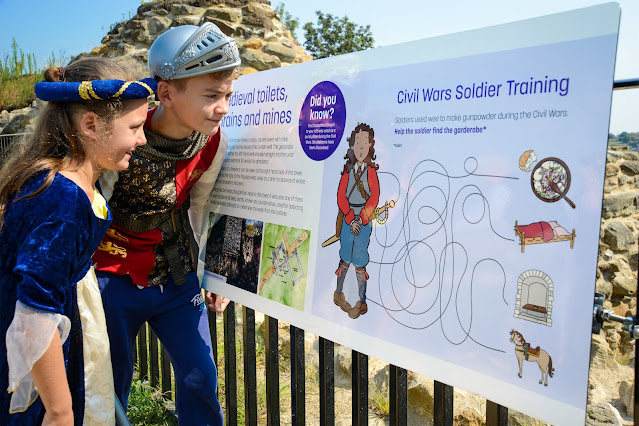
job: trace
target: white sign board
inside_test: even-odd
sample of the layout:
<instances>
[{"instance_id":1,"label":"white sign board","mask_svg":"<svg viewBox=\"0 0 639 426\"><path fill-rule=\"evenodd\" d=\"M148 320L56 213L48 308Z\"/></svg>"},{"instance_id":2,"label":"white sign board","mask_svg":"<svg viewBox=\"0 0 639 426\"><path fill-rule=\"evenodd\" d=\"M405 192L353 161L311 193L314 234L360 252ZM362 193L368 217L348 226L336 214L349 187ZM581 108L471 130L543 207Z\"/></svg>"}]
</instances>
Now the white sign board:
<instances>
[{"instance_id":1,"label":"white sign board","mask_svg":"<svg viewBox=\"0 0 639 426\"><path fill-rule=\"evenodd\" d=\"M620 9L616 3L305 63L241 77L236 83L230 111L222 123L231 143L211 201L208 228L203 241L204 287L240 303L354 349L468 391L553 424L583 424L585 415L593 302L610 108Z\"/></svg>"}]
</instances>

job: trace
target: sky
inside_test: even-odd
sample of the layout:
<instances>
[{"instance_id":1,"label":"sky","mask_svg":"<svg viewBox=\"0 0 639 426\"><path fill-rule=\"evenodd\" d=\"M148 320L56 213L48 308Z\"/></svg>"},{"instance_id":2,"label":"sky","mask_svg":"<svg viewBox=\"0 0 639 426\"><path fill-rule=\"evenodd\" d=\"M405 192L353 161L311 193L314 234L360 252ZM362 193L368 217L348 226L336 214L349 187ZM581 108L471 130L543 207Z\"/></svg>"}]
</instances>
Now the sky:
<instances>
[{"instance_id":1,"label":"sky","mask_svg":"<svg viewBox=\"0 0 639 426\"><path fill-rule=\"evenodd\" d=\"M305 0L285 0L285 9L300 21L300 27L307 22L316 22L315 10L341 17L346 16L358 25L370 25L376 47L390 45L526 19L604 3L604 0L398 0L381 6L373 6L371 0L324 0L320 2ZM24 52L35 54L39 66L43 67L51 56L67 59L98 46L113 24L133 18L142 0L113 0L96 2L83 0L67 0L60 3L41 0L0 0L0 54L3 60L10 53L13 37ZM615 80L639 79L639 0L617 0L622 9L615 75ZM614 91L613 98L610 131L617 134L622 131L639 132L639 88ZM303 42L303 29L297 30L297 37ZM271 0L274 7L279 4L280 0Z\"/></svg>"}]
</instances>

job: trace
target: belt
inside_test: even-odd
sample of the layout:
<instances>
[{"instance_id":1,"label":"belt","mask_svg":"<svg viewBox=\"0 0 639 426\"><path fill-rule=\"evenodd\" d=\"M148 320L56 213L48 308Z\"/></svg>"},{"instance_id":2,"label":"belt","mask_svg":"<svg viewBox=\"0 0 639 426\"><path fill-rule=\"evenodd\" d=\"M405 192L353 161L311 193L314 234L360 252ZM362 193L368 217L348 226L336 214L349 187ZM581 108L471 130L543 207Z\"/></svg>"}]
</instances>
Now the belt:
<instances>
[{"instance_id":1,"label":"belt","mask_svg":"<svg viewBox=\"0 0 639 426\"><path fill-rule=\"evenodd\" d=\"M196 245L193 235L190 229L188 215L188 209L190 205L190 199L188 198L183 204L173 210L136 219L131 219L113 211L114 222L126 229L133 232L143 232L158 228L162 234L164 251L170 271L174 281L177 285L181 285L185 283L184 266L180 256L177 243L180 233L186 228L189 235L189 248L193 262Z\"/></svg>"}]
</instances>

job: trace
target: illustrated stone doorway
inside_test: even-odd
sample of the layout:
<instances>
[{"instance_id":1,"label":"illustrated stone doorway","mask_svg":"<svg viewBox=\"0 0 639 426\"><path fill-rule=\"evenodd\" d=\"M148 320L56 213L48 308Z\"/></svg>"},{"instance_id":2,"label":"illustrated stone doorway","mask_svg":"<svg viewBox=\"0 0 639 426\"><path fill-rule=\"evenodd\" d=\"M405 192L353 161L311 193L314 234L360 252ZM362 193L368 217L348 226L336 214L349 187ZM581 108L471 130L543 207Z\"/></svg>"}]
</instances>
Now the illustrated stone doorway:
<instances>
[{"instance_id":1,"label":"illustrated stone doorway","mask_svg":"<svg viewBox=\"0 0 639 426\"><path fill-rule=\"evenodd\" d=\"M552 281L549 276L541 271L532 269L526 271L519 276L518 283L514 317L548 326L552 326L552 312L554 296L554 286Z\"/></svg>"}]
</instances>

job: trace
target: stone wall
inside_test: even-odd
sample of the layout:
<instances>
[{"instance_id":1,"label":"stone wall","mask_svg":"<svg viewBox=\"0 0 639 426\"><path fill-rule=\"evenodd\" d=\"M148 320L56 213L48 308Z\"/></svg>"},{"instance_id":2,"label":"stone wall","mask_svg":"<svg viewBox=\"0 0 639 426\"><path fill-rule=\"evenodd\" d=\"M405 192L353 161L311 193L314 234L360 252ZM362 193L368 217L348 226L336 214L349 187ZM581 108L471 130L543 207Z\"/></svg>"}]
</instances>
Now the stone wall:
<instances>
[{"instance_id":1,"label":"stone wall","mask_svg":"<svg viewBox=\"0 0 639 426\"><path fill-rule=\"evenodd\" d=\"M608 151L601 225L596 287L598 292L603 293L607 299L605 307L624 317L633 315L636 311L636 301L639 231L638 226L639 212L637 208L639 201L639 153L622 148ZM634 350L634 345L627 337L627 333L620 330L621 324L607 324L604 328L606 340L617 356L628 357Z\"/></svg>"},{"instance_id":2,"label":"stone wall","mask_svg":"<svg viewBox=\"0 0 639 426\"><path fill-rule=\"evenodd\" d=\"M608 150L600 233L599 253L597 269L596 291L602 293L607 297L604 307L623 317L629 317L637 313L637 271L639 231L637 225L639 217L638 207L639 199L639 153L623 148ZM620 424L617 419L621 414L627 423L633 416L634 392L634 359L635 341L630 339L627 331L622 330L622 324L614 322L604 323L602 331L597 335L593 335L591 346L591 359L588 394L589 412L598 419L606 419L607 424ZM592 424L599 424L605 420L601 420Z\"/></svg>"},{"instance_id":3,"label":"stone wall","mask_svg":"<svg viewBox=\"0 0 639 426\"><path fill-rule=\"evenodd\" d=\"M119 24L102 40L102 44L91 51L91 56L103 56L120 59L126 57L131 58L146 66L149 47L158 35L170 28L182 25L200 25L205 22L211 22L217 25L225 34L234 38L238 46L242 62L242 73L245 74L312 60L311 56L301 47L281 21L279 16L267 0L256 1L242 0L193 0L189 1L172 1L148 3L139 7L137 13L132 19Z\"/></svg>"}]
</instances>

